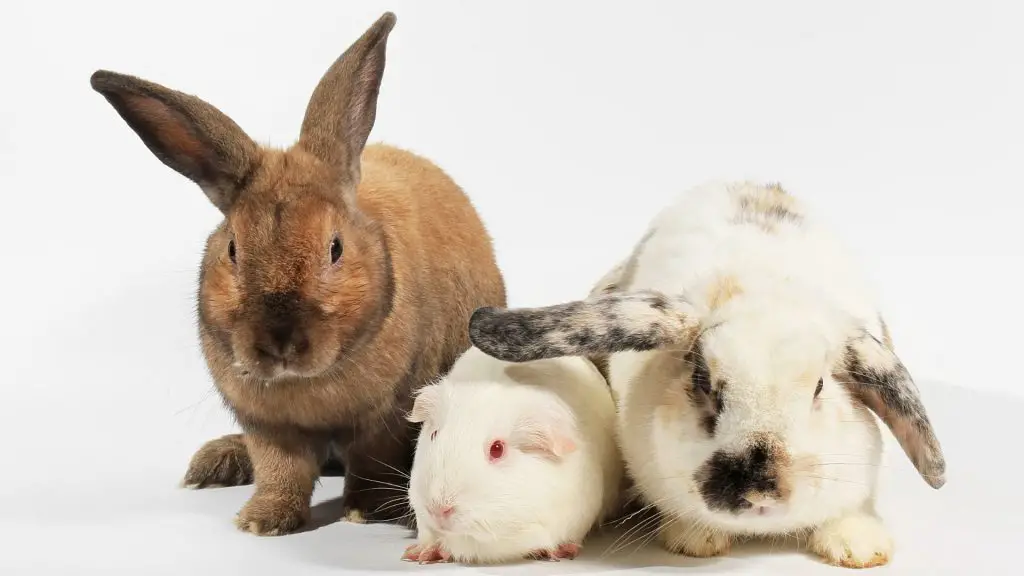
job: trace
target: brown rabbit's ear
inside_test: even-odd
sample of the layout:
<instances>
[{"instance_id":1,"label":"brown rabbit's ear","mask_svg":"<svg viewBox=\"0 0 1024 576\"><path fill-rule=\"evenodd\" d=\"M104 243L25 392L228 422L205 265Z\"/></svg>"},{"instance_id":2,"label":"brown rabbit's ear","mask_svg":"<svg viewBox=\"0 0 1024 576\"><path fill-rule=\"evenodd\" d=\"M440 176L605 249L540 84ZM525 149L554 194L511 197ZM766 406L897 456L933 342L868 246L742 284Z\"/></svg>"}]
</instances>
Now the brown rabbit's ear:
<instances>
[{"instance_id":1,"label":"brown rabbit's ear","mask_svg":"<svg viewBox=\"0 0 1024 576\"><path fill-rule=\"evenodd\" d=\"M172 90L158 84L135 77L99 69L91 75L91 86L108 101L157 158L165 164L198 184L216 207L226 214L247 183L259 161L261 149L236 123L213 106L194 96Z\"/></svg>"},{"instance_id":2,"label":"brown rabbit's ear","mask_svg":"<svg viewBox=\"0 0 1024 576\"><path fill-rule=\"evenodd\" d=\"M396 21L395 14L388 12L381 17L333 63L323 76L311 96L301 128L300 143L304 148L335 169L351 186L358 184L360 175L360 157L375 121L377 100L384 70L387 39Z\"/></svg>"},{"instance_id":3,"label":"brown rabbit's ear","mask_svg":"<svg viewBox=\"0 0 1024 576\"><path fill-rule=\"evenodd\" d=\"M850 391L883 420L892 432L924 480L936 490L945 484L945 461L941 447L930 422L916 386L906 368L894 352L870 334L866 333L848 342L843 364L847 383Z\"/></svg>"}]
</instances>

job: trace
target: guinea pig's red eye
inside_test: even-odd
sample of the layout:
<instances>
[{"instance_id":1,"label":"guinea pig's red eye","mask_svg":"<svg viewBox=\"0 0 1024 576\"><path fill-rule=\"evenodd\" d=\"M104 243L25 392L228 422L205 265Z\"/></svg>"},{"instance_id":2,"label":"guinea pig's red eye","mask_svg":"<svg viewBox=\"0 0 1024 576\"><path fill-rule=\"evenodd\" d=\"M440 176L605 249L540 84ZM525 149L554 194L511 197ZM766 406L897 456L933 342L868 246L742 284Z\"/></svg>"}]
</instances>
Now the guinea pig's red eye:
<instances>
[{"instance_id":1,"label":"guinea pig's red eye","mask_svg":"<svg viewBox=\"0 0 1024 576\"><path fill-rule=\"evenodd\" d=\"M503 457L505 449L505 445L503 441L499 440L495 440L490 446L489 451L489 456L492 461L500 459Z\"/></svg>"},{"instance_id":2,"label":"guinea pig's red eye","mask_svg":"<svg viewBox=\"0 0 1024 576\"><path fill-rule=\"evenodd\" d=\"M437 430L435 430L431 432L430 436L430 440L432 441L436 438L437 434Z\"/></svg>"}]
</instances>

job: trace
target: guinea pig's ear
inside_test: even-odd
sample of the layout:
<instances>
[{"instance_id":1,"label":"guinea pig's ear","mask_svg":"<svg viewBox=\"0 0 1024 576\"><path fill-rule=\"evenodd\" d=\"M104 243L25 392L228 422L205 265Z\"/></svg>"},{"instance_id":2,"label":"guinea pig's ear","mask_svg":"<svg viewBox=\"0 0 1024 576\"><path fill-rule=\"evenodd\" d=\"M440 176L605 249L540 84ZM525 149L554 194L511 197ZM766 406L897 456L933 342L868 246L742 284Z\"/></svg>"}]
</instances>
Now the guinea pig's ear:
<instances>
[{"instance_id":1,"label":"guinea pig's ear","mask_svg":"<svg viewBox=\"0 0 1024 576\"><path fill-rule=\"evenodd\" d=\"M236 123L216 108L200 99L139 78L105 70L98 70L91 75L91 87L103 96L156 157L166 165L198 184L213 204L224 213L228 211L248 182L259 163L262 150Z\"/></svg>"},{"instance_id":2,"label":"guinea pig's ear","mask_svg":"<svg viewBox=\"0 0 1024 576\"><path fill-rule=\"evenodd\" d=\"M360 157L375 121L377 101L385 66L386 46L389 34L396 22L395 14L386 12L332 64L322 77L310 98L301 128L300 145L337 171L344 180L346 194L352 194L360 178Z\"/></svg>"},{"instance_id":3,"label":"guinea pig's ear","mask_svg":"<svg viewBox=\"0 0 1024 576\"><path fill-rule=\"evenodd\" d=\"M440 384L434 383L425 386L419 389L415 394L413 407L406 418L409 422L416 423L422 423L431 417L435 411L440 399Z\"/></svg>"},{"instance_id":4,"label":"guinea pig's ear","mask_svg":"<svg viewBox=\"0 0 1024 576\"><path fill-rule=\"evenodd\" d=\"M567 356L595 356L625 351L648 351L676 344L691 342L698 332L700 323L694 307L679 297L670 297L655 291L600 293L584 300L537 308L501 309L493 307L478 308L471 316L469 330L471 342L489 356L509 362L520 362Z\"/></svg>"},{"instance_id":5,"label":"guinea pig's ear","mask_svg":"<svg viewBox=\"0 0 1024 576\"><path fill-rule=\"evenodd\" d=\"M850 391L884 421L922 477L933 488L939 488L945 484L945 461L941 447L930 422L916 386L908 370L892 350L870 334L866 332L848 342L842 362L843 379Z\"/></svg>"},{"instance_id":6,"label":"guinea pig's ear","mask_svg":"<svg viewBox=\"0 0 1024 576\"><path fill-rule=\"evenodd\" d=\"M554 461L559 461L564 457L577 449L577 429L575 420L572 414L563 408L559 407L546 406L537 408L519 418L516 422L509 440L510 444L525 453L537 454Z\"/></svg>"}]
</instances>

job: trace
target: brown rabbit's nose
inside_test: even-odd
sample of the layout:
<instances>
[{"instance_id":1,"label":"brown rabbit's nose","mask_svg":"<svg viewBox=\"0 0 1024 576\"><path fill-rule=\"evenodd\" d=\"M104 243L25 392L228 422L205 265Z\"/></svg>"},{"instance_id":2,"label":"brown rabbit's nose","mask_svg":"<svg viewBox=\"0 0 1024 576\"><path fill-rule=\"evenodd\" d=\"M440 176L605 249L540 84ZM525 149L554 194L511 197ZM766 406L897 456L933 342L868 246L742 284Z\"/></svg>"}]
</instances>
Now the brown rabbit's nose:
<instances>
[{"instance_id":1,"label":"brown rabbit's nose","mask_svg":"<svg viewBox=\"0 0 1024 576\"><path fill-rule=\"evenodd\" d=\"M306 353L310 346L308 337L302 328L300 320L301 302L299 296L293 292L270 293L263 296L263 329L254 342L255 351L259 359L285 363Z\"/></svg>"},{"instance_id":2,"label":"brown rabbit's nose","mask_svg":"<svg viewBox=\"0 0 1024 576\"><path fill-rule=\"evenodd\" d=\"M285 323L272 326L267 330L263 338L257 340L255 346L257 354L261 357L277 361L286 361L303 354L309 349L309 341L305 334L292 323Z\"/></svg>"}]
</instances>

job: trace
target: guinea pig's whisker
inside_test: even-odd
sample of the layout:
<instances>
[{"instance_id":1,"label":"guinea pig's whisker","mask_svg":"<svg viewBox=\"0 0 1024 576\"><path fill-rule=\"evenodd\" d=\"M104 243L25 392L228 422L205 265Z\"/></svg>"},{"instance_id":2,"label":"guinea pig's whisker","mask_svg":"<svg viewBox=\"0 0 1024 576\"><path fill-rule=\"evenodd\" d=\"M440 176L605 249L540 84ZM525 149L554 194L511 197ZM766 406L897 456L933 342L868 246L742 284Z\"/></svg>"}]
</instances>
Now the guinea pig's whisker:
<instances>
[{"instance_id":1,"label":"guinea pig's whisker","mask_svg":"<svg viewBox=\"0 0 1024 576\"><path fill-rule=\"evenodd\" d=\"M371 456L370 458L382 465L390 469L395 473L401 477L407 479L409 478L409 474L399 469L392 465L375 458Z\"/></svg>"},{"instance_id":2,"label":"guinea pig's whisker","mask_svg":"<svg viewBox=\"0 0 1024 576\"><path fill-rule=\"evenodd\" d=\"M406 491L401 489L400 489L389 486L378 486L374 487L365 488L361 489L360 492L375 491L392 491L402 493Z\"/></svg>"},{"instance_id":3,"label":"guinea pig's whisker","mask_svg":"<svg viewBox=\"0 0 1024 576\"><path fill-rule=\"evenodd\" d=\"M399 508L407 504L407 502L401 501L386 501L378 506L374 511L377 512L381 512L394 509Z\"/></svg>"},{"instance_id":4,"label":"guinea pig's whisker","mask_svg":"<svg viewBox=\"0 0 1024 576\"><path fill-rule=\"evenodd\" d=\"M369 478L358 476L354 474L350 474L351 477L357 479L367 482L374 483L385 487L389 487L396 490L404 492L408 490L409 487L398 484L387 482L377 479L373 478ZM365 490L370 490L370 488L366 488Z\"/></svg>"}]
</instances>

